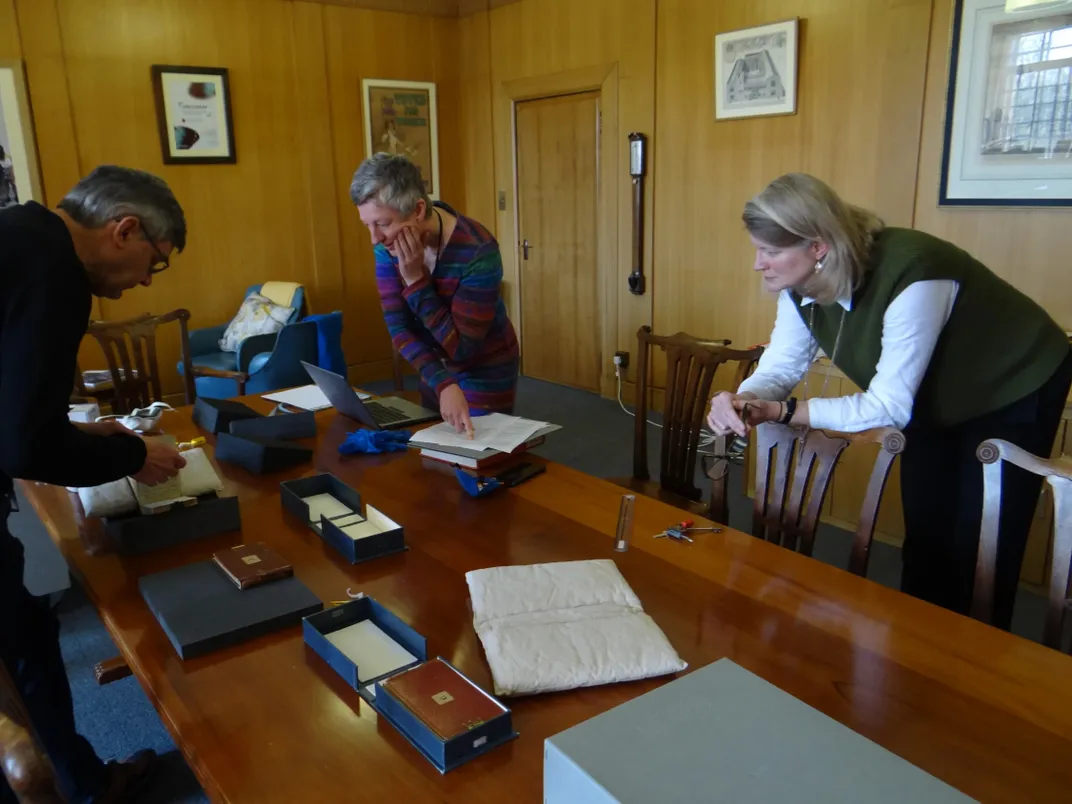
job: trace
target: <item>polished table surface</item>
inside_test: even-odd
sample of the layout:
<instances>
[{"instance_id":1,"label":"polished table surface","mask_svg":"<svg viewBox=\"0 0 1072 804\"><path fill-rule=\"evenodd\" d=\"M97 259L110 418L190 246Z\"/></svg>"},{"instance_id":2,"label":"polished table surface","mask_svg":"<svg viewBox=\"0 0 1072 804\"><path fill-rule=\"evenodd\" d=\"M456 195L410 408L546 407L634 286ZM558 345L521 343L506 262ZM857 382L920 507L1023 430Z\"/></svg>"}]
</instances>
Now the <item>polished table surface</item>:
<instances>
[{"instance_id":1,"label":"polished table surface","mask_svg":"<svg viewBox=\"0 0 1072 804\"><path fill-rule=\"evenodd\" d=\"M442 776L308 648L298 627L187 662L181 661L138 593L138 576L211 557L212 552L246 541L264 541L292 562L297 575L326 602L345 598L348 589L371 594L427 638L429 655L442 655L488 690L491 676L472 625L464 573L477 567L611 557L692 670L725 656L975 798L986 801L1069 801L1072 797L1072 658L732 530L697 536L694 545L651 537L684 514L649 498L637 498L633 543L625 554L611 551L622 489L560 465L514 489L477 500L466 497L447 467L423 460L415 453L340 457L336 446L355 425L329 411L319 414L315 461L286 473L258 477L227 463L218 465L229 492L240 497L243 530L141 556L90 555L69 495L61 488L24 483L24 490L82 583L114 640L212 800L222 802L540 802L544 739L667 682L667 678L508 700L520 738ZM404 527L409 551L352 567L280 507L279 481L323 471L334 473ZM186 409L165 415L164 428L184 440L199 434ZM269 403L251 398L249 405L267 411ZM567 427L553 438L577 437Z\"/></svg>"}]
</instances>

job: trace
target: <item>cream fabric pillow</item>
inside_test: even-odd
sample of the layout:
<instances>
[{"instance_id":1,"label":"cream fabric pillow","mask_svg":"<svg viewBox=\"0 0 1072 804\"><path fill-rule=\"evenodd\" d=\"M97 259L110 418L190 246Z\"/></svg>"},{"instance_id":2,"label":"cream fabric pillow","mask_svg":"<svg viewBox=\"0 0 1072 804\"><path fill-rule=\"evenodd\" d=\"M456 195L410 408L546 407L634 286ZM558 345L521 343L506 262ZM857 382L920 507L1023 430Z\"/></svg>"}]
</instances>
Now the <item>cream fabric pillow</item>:
<instances>
[{"instance_id":1,"label":"cream fabric pillow","mask_svg":"<svg viewBox=\"0 0 1072 804\"><path fill-rule=\"evenodd\" d=\"M687 667L656 623L644 612L638 598L610 559L489 568L466 573L471 598L475 630L484 648L497 695L528 694L564 690L653 677L677 672Z\"/></svg>"},{"instance_id":2,"label":"cream fabric pillow","mask_svg":"<svg viewBox=\"0 0 1072 804\"><path fill-rule=\"evenodd\" d=\"M279 333L294 312L294 308L277 305L259 293L254 293L247 296L235 317L228 326L219 343L221 351L236 352L242 340L255 335Z\"/></svg>"},{"instance_id":3,"label":"cream fabric pillow","mask_svg":"<svg viewBox=\"0 0 1072 804\"><path fill-rule=\"evenodd\" d=\"M117 516L136 512L140 507L128 477L95 487L76 488L86 516L103 517ZM175 490L178 497L196 497L211 491L221 491L224 487L212 463L200 447L183 452L187 464L178 474L179 488Z\"/></svg>"}]
</instances>

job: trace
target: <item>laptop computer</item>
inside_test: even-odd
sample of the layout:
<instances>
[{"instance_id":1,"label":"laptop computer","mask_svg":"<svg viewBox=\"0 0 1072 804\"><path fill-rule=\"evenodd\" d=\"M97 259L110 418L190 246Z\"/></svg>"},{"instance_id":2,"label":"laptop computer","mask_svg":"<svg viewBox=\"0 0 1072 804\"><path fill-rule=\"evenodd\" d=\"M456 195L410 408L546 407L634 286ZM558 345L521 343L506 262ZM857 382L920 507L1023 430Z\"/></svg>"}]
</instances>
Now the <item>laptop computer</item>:
<instances>
[{"instance_id":1,"label":"laptop computer","mask_svg":"<svg viewBox=\"0 0 1072 804\"><path fill-rule=\"evenodd\" d=\"M394 397L381 398L373 401L362 401L345 377L303 361L302 364L313 381L337 411L374 429L386 429L399 428L441 418L439 413L403 399Z\"/></svg>"}]
</instances>

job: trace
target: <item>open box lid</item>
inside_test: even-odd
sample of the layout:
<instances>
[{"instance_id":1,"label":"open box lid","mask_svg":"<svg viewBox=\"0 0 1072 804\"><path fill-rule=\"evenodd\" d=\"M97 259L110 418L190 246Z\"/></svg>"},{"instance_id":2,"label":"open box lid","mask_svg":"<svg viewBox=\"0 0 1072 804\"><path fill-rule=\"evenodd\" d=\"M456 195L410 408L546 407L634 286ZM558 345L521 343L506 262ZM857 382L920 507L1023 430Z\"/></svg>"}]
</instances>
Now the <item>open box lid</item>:
<instances>
[{"instance_id":1,"label":"open box lid","mask_svg":"<svg viewBox=\"0 0 1072 804\"><path fill-rule=\"evenodd\" d=\"M376 692L375 683L427 660L426 639L371 597L362 597L305 618L303 624L304 641L349 683L365 700L374 701ZM368 623L370 627L362 628L362 623Z\"/></svg>"}]
</instances>

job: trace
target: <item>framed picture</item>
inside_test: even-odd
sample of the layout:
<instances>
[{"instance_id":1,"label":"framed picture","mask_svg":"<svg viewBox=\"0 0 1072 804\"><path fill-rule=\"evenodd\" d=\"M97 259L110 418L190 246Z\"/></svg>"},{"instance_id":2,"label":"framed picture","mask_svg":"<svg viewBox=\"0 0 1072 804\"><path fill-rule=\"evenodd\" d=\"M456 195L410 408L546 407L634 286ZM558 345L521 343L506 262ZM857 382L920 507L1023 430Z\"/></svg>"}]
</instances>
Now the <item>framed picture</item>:
<instances>
[{"instance_id":1,"label":"framed picture","mask_svg":"<svg viewBox=\"0 0 1072 804\"><path fill-rule=\"evenodd\" d=\"M1072 6L1005 11L1005 0L957 0L954 16L939 197L939 206L1072 206Z\"/></svg>"},{"instance_id":2,"label":"framed picture","mask_svg":"<svg viewBox=\"0 0 1072 804\"><path fill-rule=\"evenodd\" d=\"M715 89L715 120L762 116L795 114L797 110L797 66L799 19L785 21L715 35L714 79Z\"/></svg>"},{"instance_id":3,"label":"framed picture","mask_svg":"<svg viewBox=\"0 0 1072 804\"><path fill-rule=\"evenodd\" d=\"M40 178L32 119L23 67L20 61L0 60L0 208L32 200L43 203L43 193Z\"/></svg>"},{"instance_id":4,"label":"framed picture","mask_svg":"<svg viewBox=\"0 0 1072 804\"><path fill-rule=\"evenodd\" d=\"M207 68L167 65L153 65L151 71L163 160L165 164L235 164L236 156L230 98L228 70L224 68Z\"/></svg>"},{"instance_id":5,"label":"framed picture","mask_svg":"<svg viewBox=\"0 0 1072 804\"><path fill-rule=\"evenodd\" d=\"M406 156L419 167L429 196L434 200L439 198L437 113L436 98L436 87L434 83L363 79L362 86L364 112L366 156L381 152Z\"/></svg>"}]
</instances>

